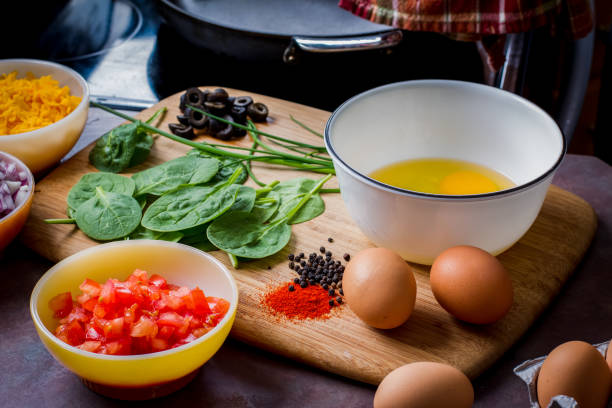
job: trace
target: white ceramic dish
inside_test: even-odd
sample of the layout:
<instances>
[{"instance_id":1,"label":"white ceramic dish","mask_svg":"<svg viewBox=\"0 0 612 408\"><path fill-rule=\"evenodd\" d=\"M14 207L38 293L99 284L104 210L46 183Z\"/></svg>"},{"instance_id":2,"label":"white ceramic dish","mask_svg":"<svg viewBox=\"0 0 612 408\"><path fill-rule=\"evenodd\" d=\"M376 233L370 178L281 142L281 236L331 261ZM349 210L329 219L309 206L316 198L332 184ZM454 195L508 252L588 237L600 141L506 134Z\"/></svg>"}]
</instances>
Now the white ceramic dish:
<instances>
[{"instance_id":1,"label":"white ceramic dish","mask_svg":"<svg viewBox=\"0 0 612 408\"><path fill-rule=\"evenodd\" d=\"M376 245L393 249L407 260L430 265L437 255L446 248L457 245L474 245L496 255L511 247L530 227L538 214L553 176L565 153L565 139L553 119L533 103L511 93L480 84L442 80L423 80L396 83L376 88L353 97L338 108L328 120L325 131L325 143L335 166L343 199L351 216L367 237ZM458 196L446 196L408 191L381 183L367 176L372 172L390 163L417 158L444 158L464 160L487 166L509 177L517 186L511 189L485 194Z\"/></svg>"},{"instance_id":2,"label":"white ceramic dish","mask_svg":"<svg viewBox=\"0 0 612 408\"><path fill-rule=\"evenodd\" d=\"M40 172L56 163L69 152L76 142L81 134L86 122L89 104L89 91L87 83L76 71L59 64L46 61L26 59L7 59L0 61L0 74L7 74L14 71L18 71L18 78L23 78L28 71L37 77L45 75L50 75L59 82L60 87L67 86L71 89L71 94L82 98L81 102L69 115L50 125L28 132L11 135L0 135L0 151L5 151L17 157L25 163L33 173Z\"/></svg>"}]
</instances>

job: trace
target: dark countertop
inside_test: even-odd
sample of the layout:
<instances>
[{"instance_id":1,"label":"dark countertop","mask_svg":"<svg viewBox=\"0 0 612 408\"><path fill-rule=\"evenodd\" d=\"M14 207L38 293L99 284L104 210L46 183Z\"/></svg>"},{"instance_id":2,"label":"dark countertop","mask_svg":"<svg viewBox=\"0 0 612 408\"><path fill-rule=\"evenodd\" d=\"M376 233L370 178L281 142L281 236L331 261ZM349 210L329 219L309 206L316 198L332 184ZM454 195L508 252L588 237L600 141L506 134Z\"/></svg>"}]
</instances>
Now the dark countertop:
<instances>
[{"instance_id":1,"label":"dark countertop","mask_svg":"<svg viewBox=\"0 0 612 408\"><path fill-rule=\"evenodd\" d=\"M521 340L487 371L474 381L476 400L475 407L528 407L527 387L512 373L512 368L525 360L546 354L560 343L571 340L583 340L594 344L612 339L612 326L606 323L612 320L612 279L612 168L595 157L568 155L555 176L553 183L582 197L592 205L598 216L598 228L593 242L585 257L559 295ZM188 386L172 395L144 403L148 406L175 406L180 404L202 406L243 407L290 406L313 407L371 407L375 388L309 367L254 348L229 338L218 353L208 362ZM102 397L86 389L77 377L57 363L44 348L37 335L29 315L29 296L38 279L52 264L17 242L13 242L0 256L0 269L4 281L0 288L0 309L8 316L0 333L0 366L3 370L0 382L0 406L15 407L42 407L135 405ZM90 113L87 126L75 149L79 149L119 122L94 108Z\"/></svg>"}]
</instances>

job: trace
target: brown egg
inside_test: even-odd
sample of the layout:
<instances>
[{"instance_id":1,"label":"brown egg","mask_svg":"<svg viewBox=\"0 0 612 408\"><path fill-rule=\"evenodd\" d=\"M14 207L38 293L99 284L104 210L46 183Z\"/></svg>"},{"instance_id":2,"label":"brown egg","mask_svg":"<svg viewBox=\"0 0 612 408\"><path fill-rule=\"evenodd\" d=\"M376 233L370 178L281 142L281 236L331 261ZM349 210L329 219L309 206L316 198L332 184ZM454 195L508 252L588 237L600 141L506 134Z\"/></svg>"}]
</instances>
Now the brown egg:
<instances>
[{"instance_id":1,"label":"brown egg","mask_svg":"<svg viewBox=\"0 0 612 408\"><path fill-rule=\"evenodd\" d=\"M546 358L540 370L537 380L537 390L538 400L541 407L547 407L552 397L560 394L569 396L575 399L580 408L602 408L606 406L612 384L612 374L600 352L588 343L580 341L571 341L562 344L555 348Z\"/></svg>"},{"instance_id":2,"label":"brown egg","mask_svg":"<svg viewBox=\"0 0 612 408\"><path fill-rule=\"evenodd\" d=\"M416 297L416 282L411 267L397 254L389 249L381 248L369 248L360 252L353 257L346 267L342 282L345 299L352 311L367 324L373 327L384 329L394 328L404 323L410 316L414 308Z\"/></svg>"},{"instance_id":3,"label":"brown egg","mask_svg":"<svg viewBox=\"0 0 612 408\"><path fill-rule=\"evenodd\" d=\"M435 260L431 268L430 275L431 289L438 303L448 312L457 318L470 323L481 324L486 324L494 322L502 318L509 310L513 302L513 292L512 283L507 272L501 263L493 256L481 249L471 246L456 246L443 251Z\"/></svg>"},{"instance_id":4,"label":"brown egg","mask_svg":"<svg viewBox=\"0 0 612 408\"><path fill-rule=\"evenodd\" d=\"M379 385L375 395L373 404L374 408L445 408L449 407L458 408L471 408L474 400L474 391L470 380L460 371L449 365L431 362L418 362L399 367L388 374Z\"/></svg>"}]
</instances>

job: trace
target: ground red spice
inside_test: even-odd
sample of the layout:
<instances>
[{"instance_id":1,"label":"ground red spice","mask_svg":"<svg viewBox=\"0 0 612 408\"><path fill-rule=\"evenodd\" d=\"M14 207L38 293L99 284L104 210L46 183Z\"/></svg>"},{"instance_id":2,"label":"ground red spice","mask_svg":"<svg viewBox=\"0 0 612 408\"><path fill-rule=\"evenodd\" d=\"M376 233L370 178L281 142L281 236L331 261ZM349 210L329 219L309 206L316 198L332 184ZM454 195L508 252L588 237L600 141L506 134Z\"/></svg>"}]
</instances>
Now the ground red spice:
<instances>
[{"instance_id":1,"label":"ground red spice","mask_svg":"<svg viewBox=\"0 0 612 408\"><path fill-rule=\"evenodd\" d=\"M329 304L330 297L328 291L317 285L310 285L305 288L290 282L274 288L266 294L262 300L262 303L269 307L275 314L282 315L287 318L300 320L317 318L320 319L326 319L330 317L330 312L332 308ZM289 285L294 285L295 291L289 291Z\"/></svg>"}]
</instances>

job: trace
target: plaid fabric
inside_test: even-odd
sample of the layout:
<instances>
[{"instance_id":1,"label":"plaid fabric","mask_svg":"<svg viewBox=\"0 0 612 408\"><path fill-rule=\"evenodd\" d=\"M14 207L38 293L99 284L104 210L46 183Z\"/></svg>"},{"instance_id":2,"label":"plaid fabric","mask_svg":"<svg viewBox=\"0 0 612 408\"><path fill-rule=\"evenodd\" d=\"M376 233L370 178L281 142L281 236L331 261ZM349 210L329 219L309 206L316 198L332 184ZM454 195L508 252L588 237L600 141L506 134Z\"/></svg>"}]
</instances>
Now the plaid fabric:
<instances>
[{"instance_id":1,"label":"plaid fabric","mask_svg":"<svg viewBox=\"0 0 612 408\"><path fill-rule=\"evenodd\" d=\"M431 31L445 33L486 35L522 32L546 25L552 26L555 30L566 31L574 38L583 37L591 31L593 24L593 17L589 0L340 0L339 6L361 17L374 22L412 31Z\"/></svg>"}]
</instances>

